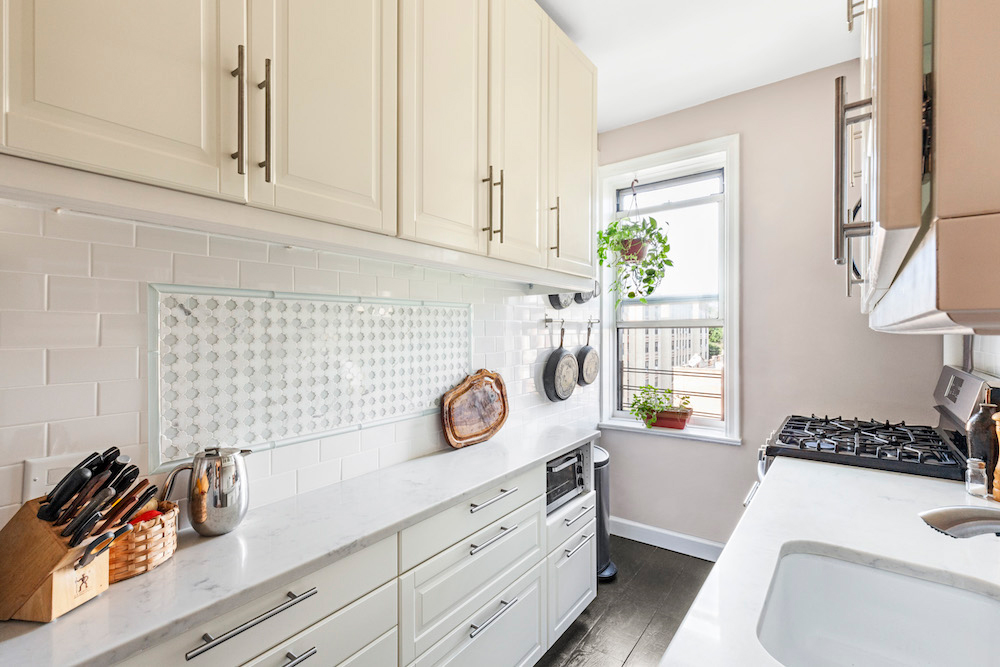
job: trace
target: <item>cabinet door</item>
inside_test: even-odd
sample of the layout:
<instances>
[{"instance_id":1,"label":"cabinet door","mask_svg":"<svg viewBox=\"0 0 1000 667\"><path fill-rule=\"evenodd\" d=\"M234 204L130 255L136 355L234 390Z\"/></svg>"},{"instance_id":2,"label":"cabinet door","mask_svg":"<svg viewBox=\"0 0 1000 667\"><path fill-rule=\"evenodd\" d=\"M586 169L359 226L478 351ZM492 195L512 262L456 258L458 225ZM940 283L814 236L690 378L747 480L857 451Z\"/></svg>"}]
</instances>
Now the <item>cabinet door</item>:
<instances>
[{"instance_id":1,"label":"cabinet door","mask_svg":"<svg viewBox=\"0 0 1000 667\"><path fill-rule=\"evenodd\" d=\"M546 246L548 211L547 185L548 177L546 158L547 151L548 59L549 18L533 0L491 0L490 43L490 159L496 184L492 216L494 233L490 242L489 254L506 260L542 267L546 266Z\"/></svg>"},{"instance_id":2,"label":"cabinet door","mask_svg":"<svg viewBox=\"0 0 1000 667\"><path fill-rule=\"evenodd\" d=\"M487 154L489 0L402 0L400 11L400 173L399 236L424 242L483 254L487 252L486 204L489 194Z\"/></svg>"},{"instance_id":3,"label":"cabinet door","mask_svg":"<svg viewBox=\"0 0 1000 667\"><path fill-rule=\"evenodd\" d=\"M550 31L549 68L549 208L549 268L589 277L594 275L593 258L593 223L596 150L596 68L553 22Z\"/></svg>"},{"instance_id":4,"label":"cabinet door","mask_svg":"<svg viewBox=\"0 0 1000 667\"><path fill-rule=\"evenodd\" d=\"M58 0L19 0L8 4L6 147L8 152L84 169L206 194L223 194L244 200L245 178L238 173L238 161L229 156L238 149L239 77L232 76L244 38L244 4L230 0L206 0L177 3L136 2L129 0L75 3Z\"/></svg>"},{"instance_id":5,"label":"cabinet door","mask_svg":"<svg viewBox=\"0 0 1000 667\"><path fill-rule=\"evenodd\" d=\"M252 175L250 179L251 202L293 213L388 234L396 233L396 106L397 0L272 0L254 3L252 13L250 135ZM270 87L270 107L267 103L268 85L258 86L267 79ZM268 43L273 24L273 49Z\"/></svg>"},{"instance_id":6,"label":"cabinet door","mask_svg":"<svg viewBox=\"0 0 1000 667\"><path fill-rule=\"evenodd\" d=\"M548 557L548 609L549 627L548 640L550 645L560 637L585 608L595 599L597 591L596 520L591 520L589 524L564 543Z\"/></svg>"}]
</instances>

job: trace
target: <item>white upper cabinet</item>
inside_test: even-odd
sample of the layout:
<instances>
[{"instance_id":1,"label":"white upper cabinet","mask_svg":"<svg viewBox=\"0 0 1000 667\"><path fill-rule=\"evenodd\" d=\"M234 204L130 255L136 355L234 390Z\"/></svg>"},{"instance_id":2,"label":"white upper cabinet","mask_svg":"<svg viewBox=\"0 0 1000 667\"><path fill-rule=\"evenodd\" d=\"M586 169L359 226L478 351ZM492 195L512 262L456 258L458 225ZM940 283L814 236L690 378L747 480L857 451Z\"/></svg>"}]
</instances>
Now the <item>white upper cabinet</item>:
<instances>
[{"instance_id":1,"label":"white upper cabinet","mask_svg":"<svg viewBox=\"0 0 1000 667\"><path fill-rule=\"evenodd\" d=\"M177 3L110 0L99 3L54 0L19 0L8 3L7 58L6 151L79 168L201 193L245 199L245 187L238 160L229 156L240 147L239 96L239 55L244 45L244 3L230 0L206 0Z\"/></svg>"},{"instance_id":2,"label":"white upper cabinet","mask_svg":"<svg viewBox=\"0 0 1000 667\"><path fill-rule=\"evenodd\" d=\"M585 276L593 276L593 255L594 233L593 229L596 150L596 68L553 22L550 31L549 64L549 150L548 155L549 187L548 268Z\"/></svg>"},{"instance_id":3,"label":"white upper cabinet","mask_svg":"<svg viewBox=\"0 0 1000 667\"><path fill-rule=\"evenodd\" d=\"M506 260L537 266L546 266L548 213L547 185L548 57L549 18L533 0L492 0L490 30L490 158L496 191L493 196L493 207L489 218L492 223L490 255Z\"/></svg>"},{"instance_id":4,"label":"white upper cabinet","mask_svg":"<svg viewBox=\"0 0 1000 667\"><path fill-rule=\"evenodd\" d=\"M250 84L250 199L254 203L297 214L389 234L396 233L396 118L397 6L395 0L254 0L251 8Z\"/></svg>"},{"instance_id":5,"label":"white upper cabinet","mask_svg":"<svg viewBox=\"0 0 1000 667\"><path fill-rule=\"evenodd\" d=\"M400 11L399 236L485 255L487 250L486 209L489 194L487 153L489 0L401 0Z\"/></svg>"}]
</instances>

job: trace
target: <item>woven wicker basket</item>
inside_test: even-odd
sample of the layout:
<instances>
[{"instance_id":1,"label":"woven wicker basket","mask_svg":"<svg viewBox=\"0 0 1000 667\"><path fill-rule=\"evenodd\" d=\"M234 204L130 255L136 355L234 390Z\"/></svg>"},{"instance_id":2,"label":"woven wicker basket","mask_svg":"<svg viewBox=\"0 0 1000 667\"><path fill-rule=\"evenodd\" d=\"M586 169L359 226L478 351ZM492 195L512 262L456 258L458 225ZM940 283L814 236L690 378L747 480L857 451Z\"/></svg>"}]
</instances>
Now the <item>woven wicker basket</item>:
<instances>
[{"instance_id":1,"label":"woven wicker basket","mask_svg":"<svg viewBox=\"0 0 1000 667\"><path fill-rule=\"evenodd\" d=\"M109 559L110 580L112 584L152 570L172 556L177 546L177 526L178 508L176 504L168 502L160 502L157 506L162 515L134 525L134 530L123 536L112 545Z\"/></svg>"}]
</instances>

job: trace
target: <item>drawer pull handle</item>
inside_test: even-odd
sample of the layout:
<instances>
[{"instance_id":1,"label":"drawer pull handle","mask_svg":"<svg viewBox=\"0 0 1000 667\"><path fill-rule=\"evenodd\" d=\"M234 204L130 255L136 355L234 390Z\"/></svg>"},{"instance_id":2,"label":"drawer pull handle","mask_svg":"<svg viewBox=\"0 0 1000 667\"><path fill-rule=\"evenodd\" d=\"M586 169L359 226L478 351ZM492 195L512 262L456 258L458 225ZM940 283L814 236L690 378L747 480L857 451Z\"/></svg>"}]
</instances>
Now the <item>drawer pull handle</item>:
<instances>
[{"instance_id":1,"label":"drawer pull handle","mask_svg":"<svg viewBox=\"0 0 1000 667\"><path fill-rule=\"evenodd\" d=\"M518 487L514 487L508 490L502 489L498 495L482 503L478 504L474 503L470 504L470 513L473 514L499 501L505 497L518 491Z\"/></svg>"},{"instance_id":2,"label":"drawer pull handle","mask_svg":"<svg viewBox=\"0 0 1000 667\"><path fill-rule=\"evenodd\" d=\"M499 533L482 544L478 546L474 544L470 545L470 555L474 555L502 538L506 535L518 528L517 524L510 527L501 527Z\"/></svg>"},{"instance_id":3,"label":"drawer pull handle","mask_svg":"<svg viewBox=\"0 0 1000 667\"><path fill-rule=\"evenodd\" d=\"M482 632L486 630L489 626L495 622L508 611L519 601L516 597L508 602L501 600L500 603L501 607L481 625L471 624L470 638L474 639Z\"/></svg>"},{"instance_id":4,"label":"drawer pull handle","mask_svg":"<svg viewBox=\"0 0 1000 667\"><path fill-rule=\"evenodd\" d=\"M206 642L201 646L196 648L185 654L185 659L189 661L214 648L234 637L268 619L317 594L317 588L314 587L299 595L295 594L289 591L287 595L290 599L233 629L215 638L210 633L205 633L202 638Z\"/></svg>"},{"instance_id":5,"label":"drawer pull handle","mask_svg":"<svg viewBox=\"0 0 1000 667\"><path fill-rule=\"evenodd\" d=\"M565 519L565 524L567 527L572 525L578 521L586 516L595 507L590 505L589 507L584 507L579 515L571 519L569 518Z\"/></svg>"},{"instance_id":6,"label":"drawer pull handle","mask_svg":"<svg viewBox=\"0 0 1000 667\"><path fill-rule=\"evenodd\" d=\"M584 536L580 543L575 547L571 549L566 549L565 552L567 558L570 558L583 548L596 534L589 534L591 535Z\"/></svg>"},{"instance_id":7,"label":"drawer pull handle","mask_svg":"<svg viewBox=\"0 0 1000 667\"><path fill-rule=\"evenodd\" d=\"M290 651L286 653L286 657L290 662L285 663L284 667L294 667L302 663L309 658L317 654L317 650L316 647L312 647L300 656L296 656Z\"/></svg>"}]
</instances>

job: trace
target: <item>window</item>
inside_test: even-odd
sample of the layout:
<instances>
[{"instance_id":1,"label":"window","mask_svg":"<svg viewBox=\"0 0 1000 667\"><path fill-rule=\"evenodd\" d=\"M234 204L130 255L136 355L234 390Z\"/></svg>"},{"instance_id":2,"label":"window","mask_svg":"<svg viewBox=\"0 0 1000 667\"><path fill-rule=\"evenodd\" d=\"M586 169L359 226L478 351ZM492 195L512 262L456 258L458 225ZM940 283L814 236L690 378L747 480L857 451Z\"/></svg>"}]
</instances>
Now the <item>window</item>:
<instances>
[{"instance_id":1,"label":"window","mask_svg":"<svg viewBox=\"0 0 1000 667\"><path fill-rule=\"evenodd\" d=\"M738 442L738 331L738 190L738 137L728 137L602 168L605 222L627 215L653 218L666 229L673 267L668 268L664 279L645 303L627 299L614 311L614 299L605 299L605 316L612 322L606 398L605 414L613 419L632 419L627 410L634 394L646 383L689 396L694 411L690 431L710 434L707 439ZM633 190L633 179L640 181Z\"/></svg>"}]
</instances>

